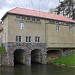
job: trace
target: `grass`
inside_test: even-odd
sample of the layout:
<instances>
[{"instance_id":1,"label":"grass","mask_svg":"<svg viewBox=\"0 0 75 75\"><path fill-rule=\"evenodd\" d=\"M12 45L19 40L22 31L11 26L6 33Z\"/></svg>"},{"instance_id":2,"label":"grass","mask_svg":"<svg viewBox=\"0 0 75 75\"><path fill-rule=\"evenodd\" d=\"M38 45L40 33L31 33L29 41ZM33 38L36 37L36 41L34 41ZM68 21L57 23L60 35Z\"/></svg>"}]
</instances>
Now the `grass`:
<instances>
[{"instance_id":1,"label":"grass","mask_svg":"<svg viewBox=\"0 0 75 75\"><path fill-rule=\"evenodd\" d=\"M0 48L0 55L5 53L5 49L2 45Z\"/></svg>"},{"instance_id":2,"label":"grass","mask_svg":"<svg viewBox=\"0 0 75 75\"><path fill-rule=\"evenodd\" d=\"M60 58L53 60L55 61L53 61L49 63L61 65L63 64L67 66L75 66L75 52L72 54L67 56L59 57Z\"/></svg>"}]
</instances>

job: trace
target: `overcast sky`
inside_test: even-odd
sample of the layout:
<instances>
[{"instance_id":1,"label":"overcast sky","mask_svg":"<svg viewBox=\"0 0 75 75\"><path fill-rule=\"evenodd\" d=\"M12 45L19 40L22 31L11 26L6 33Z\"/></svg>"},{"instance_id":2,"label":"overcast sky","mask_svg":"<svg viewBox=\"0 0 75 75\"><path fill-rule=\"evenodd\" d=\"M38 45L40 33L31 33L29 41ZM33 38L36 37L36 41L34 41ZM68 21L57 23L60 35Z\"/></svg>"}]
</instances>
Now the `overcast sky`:
<instances>
[{"instance_id":1,"label":"overcast sky","mask_svg":"<svg viewBox=\"0 0 75 75\"><path fill-rule=\"evenodd\" d=\"M46 12L47 11L51 8L55 8L59 3L59 0L0 0L0 20L2 16L9 10L16 7L20 7L29 9L38 10ZM60 0L62 1L64 0Z\"/></svg>"}]
</instances>

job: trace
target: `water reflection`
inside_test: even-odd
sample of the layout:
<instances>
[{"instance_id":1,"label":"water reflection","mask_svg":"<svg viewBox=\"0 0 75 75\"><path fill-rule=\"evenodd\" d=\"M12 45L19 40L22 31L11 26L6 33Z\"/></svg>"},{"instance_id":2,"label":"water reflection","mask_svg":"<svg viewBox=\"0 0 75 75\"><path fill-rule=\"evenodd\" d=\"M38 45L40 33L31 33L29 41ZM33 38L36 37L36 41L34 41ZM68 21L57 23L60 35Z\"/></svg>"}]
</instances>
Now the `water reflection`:
<instances>
[{"instance_id":1,"label":"water reflection","mask_svg":"<svg viewBox=\"0 0 75 75\"><path fill-rule=\"evenodd\" d=\"M47 65L34 64L30 67L22 65L18 65L14 67L0 67L0 75L75 75L75 68L63 67L59 66Z\"/></svg>"}]
</instances>

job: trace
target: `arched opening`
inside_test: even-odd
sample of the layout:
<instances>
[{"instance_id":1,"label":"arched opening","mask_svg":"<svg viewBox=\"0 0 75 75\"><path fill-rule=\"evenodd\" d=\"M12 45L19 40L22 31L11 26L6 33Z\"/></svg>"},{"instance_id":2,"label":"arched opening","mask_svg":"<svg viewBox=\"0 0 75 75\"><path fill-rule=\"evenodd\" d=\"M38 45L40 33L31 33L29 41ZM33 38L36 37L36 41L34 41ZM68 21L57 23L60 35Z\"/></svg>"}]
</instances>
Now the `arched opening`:
<instances>
[{"instance_id":1,"label":"arched opening","mask_svg":"<svg viewBox=\"0 0 75 75\"><path fill-rule=\"evenodd\" d=\"M41 50L38 49L34 49L31 53L31 63L41 63Z\"/></svg>"},{"instance_id":2,"label":"arched opening","mask_svg":"<svg viewBox=\"0 0 75 75\"><path fill-rule=\"evenodd\" d=\"M17 49L16 51L15 49L14 56L14 64L25 64L25 51L21 49Z\"/></svg>"},{"instance_id":3,"label":"arched opening","mask_svg":"<svg viewBox=\"0 0 75 75\"><path fill-rule=\"evenodd\" d=\"M47 52L47 63L52 61L56 59L60 56L61 56L61 51L59 50L50 50L48 51Z\"/></svg>"}]
</instances>

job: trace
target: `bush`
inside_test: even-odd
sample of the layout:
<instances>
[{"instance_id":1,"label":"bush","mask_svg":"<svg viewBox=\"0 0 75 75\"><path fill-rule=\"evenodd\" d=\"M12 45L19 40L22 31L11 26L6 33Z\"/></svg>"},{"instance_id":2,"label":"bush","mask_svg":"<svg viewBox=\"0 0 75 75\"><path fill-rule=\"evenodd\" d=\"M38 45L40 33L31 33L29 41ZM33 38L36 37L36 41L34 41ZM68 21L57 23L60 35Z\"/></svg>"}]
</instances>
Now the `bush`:
<instances>
[{"instance_id":1,"label":"bush","mask_svg":"<svg viewBox=\"0 0 75 75\"><path fill-rule=\"evenodd\" d=\"M1 46L0 49L0 55L6 53L5 48L6 47Z\"/></svg>"}]
</instances>

